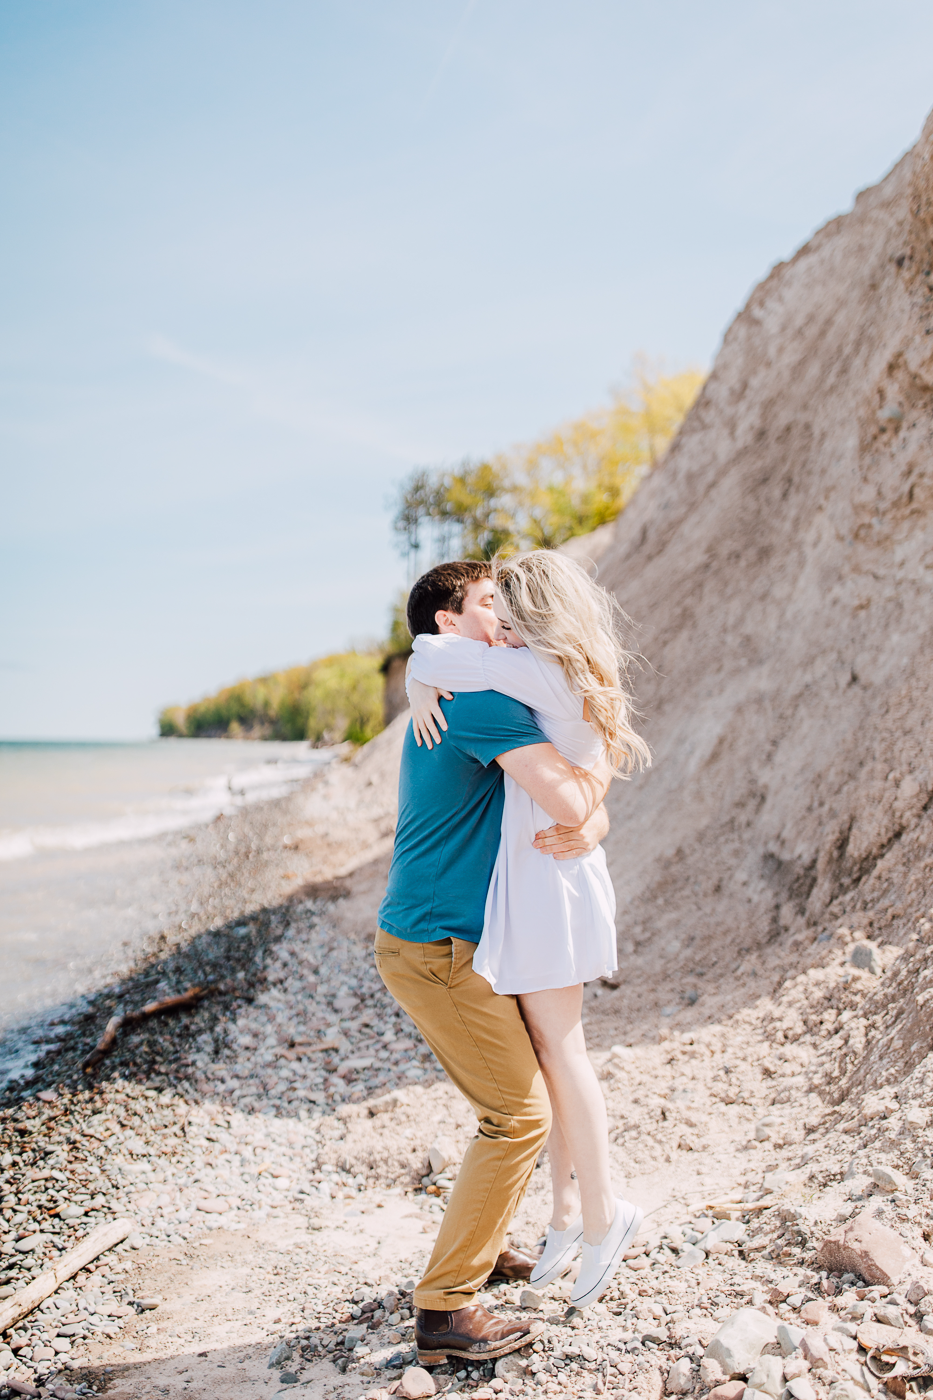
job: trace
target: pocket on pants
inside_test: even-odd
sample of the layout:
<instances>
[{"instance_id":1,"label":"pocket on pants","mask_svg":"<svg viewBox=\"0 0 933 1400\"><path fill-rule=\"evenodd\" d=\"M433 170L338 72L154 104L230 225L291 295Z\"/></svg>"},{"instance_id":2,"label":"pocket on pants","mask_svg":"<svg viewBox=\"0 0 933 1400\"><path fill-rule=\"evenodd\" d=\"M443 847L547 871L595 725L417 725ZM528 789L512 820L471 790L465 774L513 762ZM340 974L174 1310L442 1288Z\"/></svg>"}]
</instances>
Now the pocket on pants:
<instances>
[{"instance_id":1,"label":"pocket on pants","mask_svg":"<svg viewBox=\"0 0 933 1400\"><path fill-rule=\"evenodd\" d=\"M387 973L392 974L400 965L400 948L391 945L398 942L392 936L387 934L382 930L378 930L374 942L373 952L375 964L380 976L384 980Z\"/></svg>"},{"instance_id":2,"label":"pocket on pants","mask_svg":"<svg viewBox=\"0 0 933 1400\"><path fill-rule=\"evenodd\" d=\"M437 983L449 988L454 968L453 939L447 938L421 944L424 971Z\"/></svg>"}]
</instances>

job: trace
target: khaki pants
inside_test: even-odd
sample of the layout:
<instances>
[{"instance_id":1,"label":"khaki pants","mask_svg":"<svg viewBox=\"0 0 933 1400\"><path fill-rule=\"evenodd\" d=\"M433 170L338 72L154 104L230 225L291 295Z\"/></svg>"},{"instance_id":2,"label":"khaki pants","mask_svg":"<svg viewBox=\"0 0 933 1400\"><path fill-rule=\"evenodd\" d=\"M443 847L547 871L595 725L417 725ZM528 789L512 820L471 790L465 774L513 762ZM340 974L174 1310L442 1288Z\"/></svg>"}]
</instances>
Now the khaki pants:
<instances>
[{"instance_id":1,"label":"khaki pants","mask_svg":"<svg viewBox=\"0 0 933 1400\"><path fill-rule=\"evenodd\" d=\"M478 1132L465 1154L426 1273L415 1292L416 1307L446 1311L468 1306L491 1272L550 1127L550 1107L545 1085L514 996L496 995L487 981L472 970L475 943L450 938L428 943L411 943L379 930L374 949L377 968L388 990L413 1020L456 1088L468 1099L478 1119Z\"/></svg>"}]
</instances>

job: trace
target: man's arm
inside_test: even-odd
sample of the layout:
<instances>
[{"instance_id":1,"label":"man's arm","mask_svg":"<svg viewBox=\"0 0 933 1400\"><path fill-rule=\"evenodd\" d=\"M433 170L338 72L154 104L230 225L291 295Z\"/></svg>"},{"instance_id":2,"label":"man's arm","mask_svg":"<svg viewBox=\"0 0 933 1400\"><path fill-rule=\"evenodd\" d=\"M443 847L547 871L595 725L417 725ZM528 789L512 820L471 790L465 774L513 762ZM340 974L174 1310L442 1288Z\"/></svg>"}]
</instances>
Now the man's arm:
<instances>
[{"instance_id":1,"label":"man's arm","mask_svg":"<svg viewBox=\"0 0 933 1400\"><path fill-rule=\"evenodd\" d=\"M574 768L549 742L525 746L499 755L496 761L559 825L576 826L586 821L602 801L612 778L608 765L601 758L592 770Z\"/></svg>"},{"instance_id":2,"label":"man's arm","mask_svg":"<svg viewBox=\"0 0 933 1400\"><path fill-rule=\"evenodd\" d=\"M591 853L604 839L611 827L605 806L602 802L588 820L576 826L568 826L557 824L537 833L533 844L537 850L558 860L574 859Z\"/></svg>"}]
</instances>

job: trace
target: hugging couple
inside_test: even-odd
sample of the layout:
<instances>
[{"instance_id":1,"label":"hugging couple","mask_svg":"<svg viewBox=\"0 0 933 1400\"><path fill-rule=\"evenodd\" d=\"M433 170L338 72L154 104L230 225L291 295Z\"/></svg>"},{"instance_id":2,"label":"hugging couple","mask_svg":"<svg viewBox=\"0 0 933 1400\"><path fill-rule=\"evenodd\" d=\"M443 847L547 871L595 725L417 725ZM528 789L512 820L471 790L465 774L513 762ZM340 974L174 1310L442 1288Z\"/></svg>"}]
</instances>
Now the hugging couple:
<instances>
[{"instance_id":1,"label":"hugging couple","mask_svg":"<svg viewBox=\"0 0 933 1400\"><path fill-rule=\"evenodd\" d=\"M408 683L413 717L402 747L398 831L374 949L378 972L476 1114L479 1128L463 1159L426 1272L415 1292L417 1347L422 1364L438 1364L449 1357L475 1363L501 1356L532 1341L541 1323L500 1317L473 1300L489 1276L525 1279L542 1286L568 1270L579 1249L583 1259L570 1302L584 1308L605 1291L641 1224L641 1212L611 1189L605 1104L587 1053L581 1020L583 984L616 969L615 900L600 842L610 826L602 803L611 778L650 762L647 747L632 728L618 605L578 565L554 551L541 550L489 563L458 561L436 566L414 583L406 612L414 643ZM540 1259L505 1246L506 1233L546 1141L553 1188L553 1211Z\"/></svg>"}]
</instances>

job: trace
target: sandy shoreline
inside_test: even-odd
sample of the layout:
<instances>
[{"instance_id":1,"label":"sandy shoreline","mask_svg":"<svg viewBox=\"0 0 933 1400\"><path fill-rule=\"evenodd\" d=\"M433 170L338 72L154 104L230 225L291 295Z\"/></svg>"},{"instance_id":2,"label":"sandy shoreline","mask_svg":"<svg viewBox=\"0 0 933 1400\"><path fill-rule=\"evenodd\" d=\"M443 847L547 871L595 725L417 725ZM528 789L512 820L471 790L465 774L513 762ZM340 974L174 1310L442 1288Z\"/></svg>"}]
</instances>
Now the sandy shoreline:
<instances>
[{"instance_id":1,"label":"sandy shoreline","mask_svg":"<svg viewBox=\"0 0 933 1400\"><path fill-rule=\"evenodd\" d=\"M40 845L18 858L0 858L0 950L6 976L0 1006L0 1036L54 1014L78 995L91 993L134 966L160 938L169 943L242 912L279 902L289 887L283 876L290 863L278 837L286 833L290 803L323 768L346 757L350 747L309 752L301 745L230 744L226 741L191 741L194 760L186 762L179 748L188 741L166 741L168 755L157 745L102 746L79 752L77 770L67 762L75 757L66 745L54 774L49 771L50 754L43 750L36 774L35 811L56 815L53 775L62 789L59 824L19 827L5 832L7 847L30 837ZM23 821L33 812L24 795L31 769L7 774L12 786L4 807L7 819ZM88 784L87 812L101 819L82 823L75 816L83 810L72 789ZM212 830L215 821L240 846L228 851ZM122 802L129 810L120 818L111 814ZM6 1067L0 1050L0 1083ZM262 861L249 860L258 847Z\"/></svg>"},{"instance_id":2,"label":"sandy shoreline","mask_svg":"<svg viewBox=\"0 0 933 1400\"><path fill-rule=\"evenodd\" d=\"M96 994L172 948L182 948L190 939L265 908L275 908L316 872L314 862L289 847L288 836L303 812L308 790L323 776L320 771L293 793L243 806L214 820L145 840L99 846L88 851L43 851L23 861L0 864L0 890L7 929L29 929L28 934L5 933L7 972L0 1014L0 1085L27 1066L36 1053L34 1042L48 1045ZM41 889L42 914L37 924L34 909Z\"/></svg>"}]
</instances>

